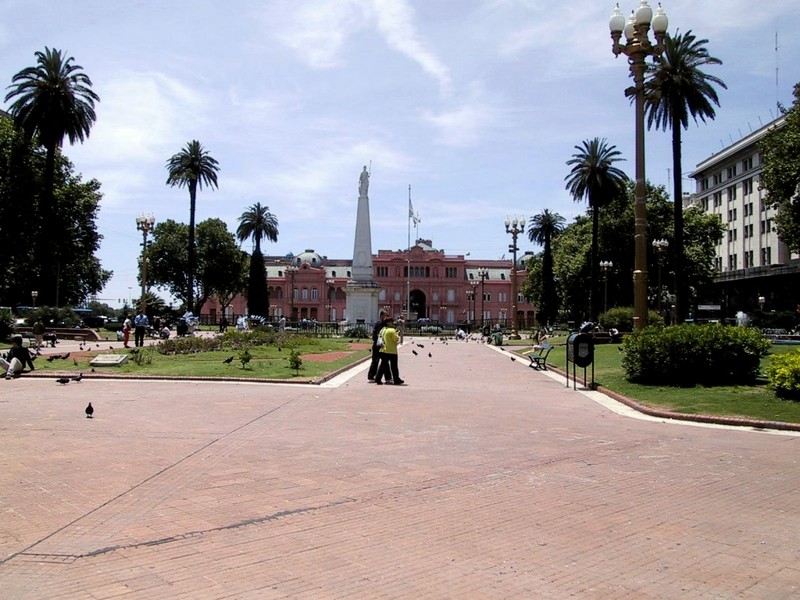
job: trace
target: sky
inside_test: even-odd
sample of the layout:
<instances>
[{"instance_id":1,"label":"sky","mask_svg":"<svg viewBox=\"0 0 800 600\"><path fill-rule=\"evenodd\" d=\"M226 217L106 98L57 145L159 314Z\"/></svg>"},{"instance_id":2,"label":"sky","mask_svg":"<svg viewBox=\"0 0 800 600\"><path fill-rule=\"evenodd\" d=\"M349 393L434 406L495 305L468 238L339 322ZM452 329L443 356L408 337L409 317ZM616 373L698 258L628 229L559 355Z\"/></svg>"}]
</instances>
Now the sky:
<instances>
[{"instance_id":1,"label":"sky","mask_svg":"<svg viewBox=\"0 0 800 600\"><path fill-rule=\"evenodd\" d=\"M219 189L203 189L198 196L196 219L221 218L234 233L241 213L258 201L279 219L279 240L263 247L265 254L285 255L311 249L331 258L352 258L359 175L365 164L371 171L369 190L373 252L408 247L408 195L421 221L410 237L431 239L435 248L476 259L497 259L509 253L505 217L530 217L547 208L571 220L586 210L565 191L566 163L582 142L599 136L622 151L624 171L634 177L634 110L623 92L630 84L626 58L612 55L608 24L614 2L515 0L0 0L0 77L10 85L13 74L35 63L35 51L57 47L84 69L100 98L95 124L86 143L63 148L83 178L100 180L103 196L96 226L103 237L99 258L115 274L98 299L115 307L138 294L137 272L141 240L135 216L150 213L158 220L190 221L188 190L166 185L166 160L196 138L219 163ZM693 31L724 64L705 69L725 82L715 120L693 124L683 134L683 191L694 191L691 172L698 163L776 117L778 103L791 106L793 84L800 82L800 7L795 0L664 0L670 33ZM671 133L651 130L646 135L648 180L671 191ZM519 243L521 252L541 250L523 235ZM620 7L627 16L639 0L625 0Z\"/></svg>"}]
</instances>

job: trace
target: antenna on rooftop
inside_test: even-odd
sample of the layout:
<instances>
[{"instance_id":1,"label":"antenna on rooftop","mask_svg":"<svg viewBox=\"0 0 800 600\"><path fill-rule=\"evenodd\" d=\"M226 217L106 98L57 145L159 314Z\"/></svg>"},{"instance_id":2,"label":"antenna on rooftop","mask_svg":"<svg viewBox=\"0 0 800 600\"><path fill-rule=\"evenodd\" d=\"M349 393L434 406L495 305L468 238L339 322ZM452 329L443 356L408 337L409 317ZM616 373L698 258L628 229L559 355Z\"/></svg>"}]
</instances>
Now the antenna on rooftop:
<instances>
[{"instance_id":1,"label":"antenna on rooftop","mask_svg":"<svg viewBox=\"0 0 800 600\"><path fill-rule=\"evenodd\" d=\"M780 114L779 89L779 53L778 36L778 32L776 28L775 37L775 64L776 62L775 71L776 99L776 111Z\"/></svg>"}]
</instances>

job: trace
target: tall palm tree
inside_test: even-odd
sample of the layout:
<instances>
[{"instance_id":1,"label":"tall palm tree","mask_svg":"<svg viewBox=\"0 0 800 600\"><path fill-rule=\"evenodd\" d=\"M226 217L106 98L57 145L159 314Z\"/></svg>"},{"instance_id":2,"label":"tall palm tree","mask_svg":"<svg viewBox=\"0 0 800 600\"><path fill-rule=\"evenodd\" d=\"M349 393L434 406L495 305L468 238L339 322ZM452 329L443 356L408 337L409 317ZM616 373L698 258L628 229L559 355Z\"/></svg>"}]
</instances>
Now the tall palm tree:
<instances>
[{"instance_id":1,"label":"tall palm tree","mask_svg":"<svg viewBox=\"0 0 800 600\"><path fill-rule=\"evenodd\" d=\"M271 213L268 206L263 206L258 202L251 206L238 218L239 224L236 234L239 241L242 242L252 237L255 243L255 252L261 252L260 246L261 239L265 238L270 241L277 242L278 236L278 221L276 216Z\"/></svg>"},{"instance_id":2,"label":"tall palm tree","mask_svg":"<svg viewBox=\"0 0 800 600\"><path fill-rule=\"evenodd\" d=\"M37 64L19 71L14 77L5 98L6 102L14 100L9 109L17 127L21 129L27 140L36 137L46 151L44 179L39 208L43 224L43 230L37 245L37 255L40 271L39 291L42 303L57 304L58 250L53 243L57 216L54 195L54 181L56 150L62 146L65 136L72 145L77 141L83 142L88 136L96 117L94 106L100 97L91 89L92 82L79 65L74 64L74 57L65 58L61 51L45 47L44 52L38 50L35 54Z\"/></svg>"},{"instance_id":3,"label":"tall palm tree","mask_svg":"<svg viewBox=\"0 0 800 600\"><path fill-rule=\"evenodd\" d=\"M552 240L564 229L565 219L557 213L553 213L547 208L538 214L530 218L528 233L529 240L543 246L542 265L542 291L540 304L537 308L537 315L540 322L544 325L554 320L557 315L558 301L554 278L553 267Z\"/></svg>"},{"instance_id":4,"label":"tall palm tree","mask_svg":"<svg viewBox=\"0 0 800 600\"><path fill-rule=\"evenodd\" d=\"M666 37L665 49L659 62L649 67L649 72L645 87L648 127L672 131L674 201L674 271L676 275L676 295L675 310L677 322L682 322L687 314L687 292L685 280L681 275L684 271L684 247L682 187L681 129L688 129L688 119L691 114L696 124L699 119L705 122L706 118L715 119L714 105L720 106L715 85L726 89L725 83L717 77L705 73L700 69L707 65L721 65L722 61L709 55L705 45L709 40L697 40L690 30L685 34Z\"/></svg>"},{"instance_id":5,"label":"tall palm tree","mask_svg":"<svg viewBox=\"0 0 800 600\"><path fill-rule=\"evenodd\" d=\"M596 320L598 315L597 308L597 274L599 211L618 195L625 193L625 184L628 179L627 175L613 164L624 159L620 158L621 154L614 145L608 146L606 139L595 138L591 140L584 140L580 146L574 146L578 150L566 164L572 166L570 173L565 179L567 183L566 187L575 201L581 201L586 198L592 213L592 236L590 274L590 320Z\"/></svg>"},{"instance_id":6,"label":"tall palm tree","mask_svg":"<svg viewBox=\"0 0 800 600\"><path fill-rule=\"evenodd\" d=\"M187 284L188 309L196 313L198 307L194 307L194 273L196 266L195 227L196 197L198 187L202 190L203 186L217 188L217 173L219 169L218 162L205 151L199 141L193 139L178 153L172 156L167 162L168 178L166 182L169 186L187 187L190 195L190 211Z\"/></svg>"},{"instance_id":7,"label":"tall palm tree","mask_svg":"<svg viewBox=\"0 0 800 600\"><path fill-rule=\"evenodd\" d=\"M247 304L249 315L256 315L269 316L269 293L266 278L265 266L260 247L261 238L265 238L273 242L277 242L278 236L278 221L276 216L269 211L269 207L263 206L257 202L246 210L239 218L239 224L236 234L240 242L252 237L255 243L255 248L251 259L248 283Z\"/></svg>"}]
</instances>

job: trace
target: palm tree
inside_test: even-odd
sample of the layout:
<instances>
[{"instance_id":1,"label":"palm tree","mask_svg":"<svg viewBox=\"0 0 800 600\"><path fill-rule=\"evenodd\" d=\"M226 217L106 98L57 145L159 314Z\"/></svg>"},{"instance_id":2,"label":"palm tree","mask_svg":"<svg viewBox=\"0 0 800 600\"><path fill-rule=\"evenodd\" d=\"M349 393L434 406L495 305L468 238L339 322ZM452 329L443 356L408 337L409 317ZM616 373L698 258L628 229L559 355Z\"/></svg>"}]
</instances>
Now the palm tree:
<instances>
[{"instance_id":1,"label":"palm tree","mask_svg":"<svg viewBox=\"0 0 800 600\"><path fill-rule=\"evenodd\" d=\"M193 139L178 153L172 156L167 162L168 178L166 182L169 186L188 187L190 198L190 212L188 258L187 291L187 309L195 312L199 311L193 306L194 298L194 271L196 267L195 228L196 197L198 187L202 190L203 186L217 188L217 173L219 169L218 162L205 151L199 141Z\"/></svg>"},{"instance_id":2,"label":"palm tree","mask_svg":"<svg viewBox=\"0 0 800 600\"><path fill-rule=\"evenodd\" d=\"M277 242L278 236L278 221L276 216L270 212L268 206L262 206L258 201L246 210L238 219L239 223L236 234L239 241L242 242L252 237L255 243L255 252L261 252L260 247L261 239L265 238L273 242Z\"/></svg>"},{"instance_id":3,"label":"palm tree","mask_svg":"<svg viewBox=\"0 0 800 600\"><path fill-rule=\"evenodd\" d=\"M696 124L698 118L705 122L706 118L715 119L714 105L719 106L718 96L714 85L726 89L726 84L721 79L703 72L700 68L706 65L721 65L722 61L709 55L705 45L709 40L697 40L690 30L686 34L667 37L664 44L665 48L660 61L649 67L649 76L645 86L648 127L672 131L674 194L674 271L676 275L676 298L675 307L676 321L681 323L687 314L687 290L683 276L684 252L682 188L681 130L689 125L688 119L691 114Z\"/></svg>"},{"instance_id":4,"label":"palm tree","mask_svg":"<svg viewBox=\"0 0 800 600\"><path fill-rule=\"evenodd\" d=\"M77 141L83 142L89 135L91 127L96 120L94 105L100 98L91 88L92 82L79 65L73 63L74 57L65 58L61 51L45 47L44 52L39 51L35 53L37 65L23 69L14 75L10 89L5 98L6 102L13 100L9 110L17 127L21 129L26 139L31 140L35 136L46 151L46 157L43 188L39 208L43 221L43 230L37 245L37 255L40 271L39 291L42 302L56 305L58 250L54 245L56 216L54 193L54 181L56 150L62 146L65 136L72 145Z\"/></svg>"},{"instance_id":5,"label":"palm tree","mask_svg":"<svg viewBox=\"0 0 800 600\"><path fill-rule=\"evenodd\" d=\"M557 316L558 300L554 279L553 266L552 241L564 228L565 220L559 213L554 213L545 208L542 212L530 218L528 233L529 240L543 246L542 265L542 291L540 304L537 308L537 315L540 322L545 326Z\"/></svg>"},{"instance_id":6,"label":"palm tree","mask_svg":"<svg viewBox=\"0 0 800 600\"><path fill-rule=\"evenodd\" d=\"M590 320L597 320L597 272L599 211L618 195L625 193L625 184L628 179L626 174L618 168L613 166L615 162L623 160L615 145L608 146L605 139L595 138L591 140L584 140L581 146L574 146L578 152L565 164L573 166L569 175L565 179L567 183L566 188L576 202L587 198L592 215L592 240L590 262Z\"/></svg>"},{"instance_id":7,"label":"palm tree","mask_svg":"<svg viewBox=\"0 0 800 600\"><path fill-rule=\"evenodd\" d=\"M246 210L239 218L239 224L236 234L240 242L252 237L255 243L255 248L250 263L247 300L248 314L254 315L269 316L269 293L266 281L265 265L260 247L261 238L265 238L273 242L277 242L278 236L278 221L276 216L269 211L269 207L263 206L257 202Z\"/></svg>"}]
</instances>

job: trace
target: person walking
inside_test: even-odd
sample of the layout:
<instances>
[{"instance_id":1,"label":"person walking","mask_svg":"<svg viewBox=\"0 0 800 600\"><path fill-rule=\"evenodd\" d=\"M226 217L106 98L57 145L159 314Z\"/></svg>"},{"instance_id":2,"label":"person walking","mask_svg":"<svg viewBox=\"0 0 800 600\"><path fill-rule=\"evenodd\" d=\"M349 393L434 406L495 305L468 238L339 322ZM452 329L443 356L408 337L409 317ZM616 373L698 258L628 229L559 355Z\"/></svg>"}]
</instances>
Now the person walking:
<instances>
[{"instance_id":1,"label":"person walking","mask_svg":"<svg viewBox=\"0 0 800 600\"><path fill-rule=\"evenodd\" d=\"M379 344L380 334L385 325L385 320L386 316L385 311L381 310L379 314L379 319L374 325L372 335L372 354L370 366L368 372L368 382L374 382L377 374L380 360L380 346Z\"/></svg>"},{"instance_id":2,"label":"person walking","mask_svg":"<svg viewBox=\"0 0 800 600\"><path fill-rule=\"evenodd\" d=\"M130 317L126 314L125 314L122 328L124 348L129 348L129 344L130 334L132 327L132 323Z\"/></svg>"},{"instance_id":3,"label":"person walking","mask_svg":"<svg viewBox=\"0 0 800 600\"><path fill-rule=\"evenodd\" d=\"M8 380L19 375L27 364L31 371L35 369L32 358L28 349L22 346L23 341L21 336L12 336L12 345L5 358L0 358L0 368L6 370L5 378Z\"/></svg>"},{"instance_id":4,"label":"person walking","mask_svg":"<svg viewBox=\"0 0 800 600\"><path fill-rule=\"evenodd\" d=\"M134 320L134 325L135 347L142 347L144 344L144 340L147 328L149 327L149 322L148 317L141 310Z\"/></svg>"},{"instance_id":5,"label":"person walking","mask_svg":"<svg viewBox=\"0 0 800 600\"><path fill-rule=\"evenodd\" d=\"M45 332L45 327L41 319L42 318L37 318L33 326L32 331L35 341L37 351L44 347L43 337Z\"/></svg>"},{"instance_id":6,"label":"person walking","mask_svg":"<svg viewBox=\"0 0 800 600\"><path fill-rule=\"evenodd\" d=\"M375 380L375 384L382 385L382 379L386 377L386 382L396 385L402 385L406 382L399 377L398 356L397 348L399 340L399 336L392 317L387 317L381 336L383 342L380 348L380 365Z\"/></svg>"}]
</instances>

